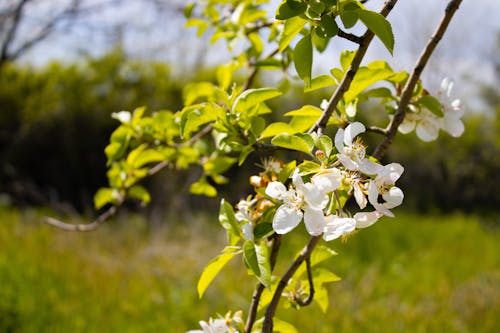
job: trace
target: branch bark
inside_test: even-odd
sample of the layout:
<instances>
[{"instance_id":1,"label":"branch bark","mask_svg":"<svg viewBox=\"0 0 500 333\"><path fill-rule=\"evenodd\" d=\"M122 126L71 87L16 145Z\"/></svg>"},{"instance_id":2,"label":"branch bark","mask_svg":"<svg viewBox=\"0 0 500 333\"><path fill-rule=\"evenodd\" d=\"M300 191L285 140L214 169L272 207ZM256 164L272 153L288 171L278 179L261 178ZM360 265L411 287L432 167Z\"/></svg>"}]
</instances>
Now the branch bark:
<instances>
[{"instance_id":1,"label":"branch bark","mask_svg":"<svg viewBox=\"0 0 500 333\"><path fill-rule=\"evenodd\" d=\"M358 70L361 63L372 40L373 40L374 34L371 30L367 30L360 39L359 44L360 45L345 75L330 99L326 108L318 120L308 132L311 133L317 130L321 133L323 131L341 99L348 90L353 79ZM387 0L380 12L380 14L386 17L397 3L397 0Z\"/></svg>"},{"instance_id":2,"label":"branch bark","mask_svg":"<svg viewBox=\"0 0 500 333\"><path fill-rule=\"evenodd\" d=\"M438 26L427 44L424 48L417 61L414 68L403 89L397 111L396 111L388 129L385 137L376 148L372 156L380 160L385 154L389 146L392 144L393 140L397 133L398 128L405 118L407 108L413 94L416 85L428 61L448 27L451 20L456 11L457 11L462 0L451 0L446 7L445 12Z\"/></svg>"}]
</instances>

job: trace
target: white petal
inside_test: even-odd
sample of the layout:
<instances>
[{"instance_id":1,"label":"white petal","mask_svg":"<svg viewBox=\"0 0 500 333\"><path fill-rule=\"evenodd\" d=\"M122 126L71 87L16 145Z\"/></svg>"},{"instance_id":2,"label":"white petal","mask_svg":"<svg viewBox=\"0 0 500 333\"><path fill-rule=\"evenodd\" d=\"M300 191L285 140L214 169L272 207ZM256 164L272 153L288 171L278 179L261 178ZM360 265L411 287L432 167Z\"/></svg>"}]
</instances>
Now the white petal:
<instances>
[{"instance_id":1,"label":"white petal","mask_svg":"<svg viewBox=\"0 0 500 333\"><path fill-rule=\"evenodd\" d=\"M320 235L322 233L325 226L325 219L323 211L321 210L314 209L310 207L306 207L304 214L304 223L309 234L316 236Z\"/></svg>"},{"instance_id":2,"label":"white petal","mask_svg":"<svg viewBox=\"0 0 500 333\"><path fill-rule=\"evenodd\" d=\"M416 123L414 120L409 119L409 115L408 114L400 125L399 124L398 130L403 134L407 134L411 132L415 129Z\"/></svg>"},{"instance_id":3,"label":"white petal","mask_svg":"<svg viewBox=\"0 0 500 333\"><path fill-rule=\"evenodd\" d=\"M383 205L389 209L391 209L398 206L403 202L404 196L403 191L399 188L395 186L394 186L387 192L382 195L383 199L387 202Z\"/></svg>"},{"instance_id":4,"label":"white petal","mask_svg":"<svg viewBox=\"0 0 500 333\"><path fill-rule=\"evenodd\" d=\"M336 133L334 140L335 146L337 150L339 153L343 153L344 151L344 130L341 128L339 128Z\"/></svg>"},{"instance_id":5,"label":"white petal","mask_svg":"<svg viewBox=\"0 0 500 333\"><path fill-rule=\"evenodd\" d=\"M311 181L318 190L325 193L331 192L337 189L341 185L342 179L342 175L339 169L335 168L331 168L333 169L328 169L321 172L317 174L312 177Z\"/></svg>"},{"instance_id":6,"label":"white petal","mask_svg":"<svg viewBox=\"0 0 500 333\"><path fill-rule=\"evenodd\" d=\"M241 229L245 240L253 240L254 238L253 230L254 228L252 223L246 223L241 226Z\"/></svg>"},{"instance_id":7,"label":"white petal","mask_svg":"<svg viewBox=\"0 0 500 333\"><path fill-rule=\"evenodd\" d=\"M443 122L443 129L447 132L454 137L458 137L462 135L465 129L464 125L460 117L458 117L450 115L445 115Z\"/></svg>"},{"instance_id":8,"label":"white petal","mask_svg":"<svg viewBox=\"0 0 500 333\"><path fill-rule=\"evenodd\" d=\"M316 186L311 183L306 183L302 188L301 192L304 196L304 199L308 205L312 207L317 209L321 209L325 208L328 203L329 199L325 192L319 190Z\"/></svg>"},{"instance_id":9,"label":"white petal","mask_svg":"<svg viewBox=\"0 0 500 333\"><path fill-rule=\"evenodd\" d=\"M436 140L438 136L439 128L440 127L438 123L434 121L422 120L424 121L419 122L416 129L416 133L419 138L424 142L428 142Z\"/></svg>"},{"instance_id":10,"label":"white petal","mask_svg":"<svg viewBox=\"0 0 500 333\"><path fill-rule=\"evenodd\" d=\"M298 189L302 189L304 187L304 183L299 173L299 168L295 169L292 175L292 180L294 184Z\"/></svg>"},{"instance_id":11,"label":"white petal","mask_svg":"<svg viewBox=\"0 0 500 333\"><path fill-rule=\"evenodd\" d=\"M342 154L337 154L337 157L338 159L342 164L345 168L351 171L355 171L358 170L358 164L354 162L351 158L346 155Z\"/></svg>"},{"instance_id":12,"label":"white petal","mask_svg":"<svg viewBox=\"0 0 500 333\"><path fill-rule=\"evenodd\" d=\"M118 120L122 123L127 123L131 121L131 113L128 111L119 111L121 112L113 113L112 113L111 117Z\"/></svg>"},{"instance_id":13,"label":"white petal","mask_svg":"<svg viewBox=\"0 0 500 333\"><path fill-rule=\"evenodd\" d=\"M370 226L374 224L382 215L382 214L376 211L372 211L374 212L361 212L354 214L354 218L356 222L356 228L365 228Z\"/></svg>"},{"instance_id":14,"label":"white petal","mask_svg":"<svg viewBox=\"0 0 500 333\"><path fill-rule=\"evenodd\" d=\"M363 209L366 207L367 203L367 199L364 193L363 192L362 185L357 182L353 184L354 192L354 196L357 203L360 208Z\"/></svg>"},{"instance_id":15,"label":"white petal","mask_svg":"<svg viewBox=\"0 0 500 333\"><path fill-rule=\"evenodd\" d=\"M288 205L281 205L277 210L273 219L273 229L279 234L283 234L287 233L293 229L299 224L302 219L303 213L299 210L295 209L295 208Z\"/></svg>"},{"instance_id":16,"label":"white petal","mask_svg":"<svg viewBox=\"0 0 500 333\"><path fill-rule=\"evenodd\" d=\"M385 179L384 183L387 184L393 184L400 178L404 171L404 167L401 164L397 163L391 163L389 164L384 166L384 171L383 169L382 174L384 174L386 179Z\"/></svg>"},{"instance_id":17,"label":"white petal","mask_svg":"<svg viewBox=\"0 0 500 333\"><path fill-rule=\"evenodd\" d=\"M369 175L373 175L377 174L381 172L383 168L383 166L372 161L366 158L361 161L361 162L359 166L359 171L360 171L365 174Z\"/></svg>"},{"instance_id":18,"label":"white petal","mask_svg":"<svg viewBox=\"0 0 500 333\"><path fill-rule=\"evenodd\" d=\"M326 241L330 241L350 232L354 231L356 223L355 218L340 218L334 215L329 216L325 217L326 221L326 225L325 225L323 237Z\"/></svg>"},{"instance_id":19,"label":"white petal","mask_svg":"<svg viewBox=\"0 0 500 333\"><path fill-rule=\"evenodd\" d=\"M366 128L365 127L362 123L358 122L355 122L348 125L345 130L344 137L344 141L345 145L350 146L352 145L352 142L355 137L361 133L365 132Z\"/></svg>"},{"instance_id":20,"label":"white petal","mask_svg":"<svg viewBox=\"0 0 500 333\"><path fill-rule=\"evenodd\" d=\"M371 204L374 205L378 203L378 195L379 197L378 189L374 181L372 180L370 180L368 187L368 199Z\"/></svg>"},{"instance_id":21,"label":"white petal","mask_svg":"<svg viewBox=\"0 0 500 333\"><path fill-rule=\"evenodd\" d=\"M283 183L276 181L272 181L274 182L269 183L267 187L266 188L265 193L272 198L280 200L283 200L287 191L285 186Z\"/></svg>"}]
</instances>

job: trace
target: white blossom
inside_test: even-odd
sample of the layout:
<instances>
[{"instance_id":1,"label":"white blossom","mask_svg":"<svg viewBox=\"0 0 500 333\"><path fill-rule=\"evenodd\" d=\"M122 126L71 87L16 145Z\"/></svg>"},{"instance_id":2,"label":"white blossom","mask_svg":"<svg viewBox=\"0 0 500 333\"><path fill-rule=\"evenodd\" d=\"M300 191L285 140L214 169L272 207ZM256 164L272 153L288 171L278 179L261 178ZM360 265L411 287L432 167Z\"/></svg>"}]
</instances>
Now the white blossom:
<instances>
[{"instance_id":1,"label":"white blossom","mask_svg":"<svg viewBox=\"0 0 500 333\"><path fill-rule=\"evenodd\" d=\"M383 169L377 175L375 179L369 181L368 190L368 199L371 205L380 213L387 216L394 217L394 214L389 210L401 204L404 197L402 190L394 185L403 173L404 169L399 163L392 163L383 167ZM379 202L379 196L383 196L384 202Z\"/></svg>"},{"instance_id":2,"label":"white blossom","mask_svg":"<svg viewBox=\"0 0 500 333\"><path fill-rule=\"evenodd\" d=\"M359 171L365 174L372 175L377 173L381 170L381 166L365 157L366 153L365 147L360 140L353 141L355 137L366 130L365 126L359 122L353 122L346 127L345 129L339 128L335 136L334 142L338 152L337 157L345 168L351 171Z\"/></svg>"},{"instance_id":3,"label":"white blossom","mask_svg":"<svg viewBox=\"0 0 500 333\"><path fill-rule=\"evenodd\" d=\"M210 318L208 322L202 321L199 322L200 326L201 326L202 330L191 330L186 333L238 333L238 331L228 325L228 321L226 319L222 318L215 319Z\"/></svg>"},{"instance_id":4,"label":"white blossom","mask_svg":"<svg viewBox=\"0 0 500 333\"><path fill-rule=\"evenodd\" d=\"M116 119L122 123L128 123L130 122L132 117L130 112L128 111L119 111L121 112L116 112L111 114L112 118Z\"/></svg>"},{"instance_id":5,"label":"white blossom","mask_svg":"<svg viewBox=\"0 0 500 333\"><path fill-rule=\"evenodd\" d=\"M285 234L292 230L304 219L304 223L309 234L317 236L323 232L325 221L324 211L329 201L328 193L333 191L339 187L341 183L342 175L338 169L326 169L313 176L310 182L304 183L296 168L292 176L292 186L288 189L280 182L275 181L268 184L265 192L270 197L283 202L276 211L273 220L273 229L279 234Z\"/></svg>"},{"instance_id":6,"label":"white blossom","mask_svg":"<svg viewBox=\"0 0 500 333\"><path fill-rule=\"evenodd\" d=\"M355 230L356 225L356 221L354 218L340 217L334 215L330 215L325 217L325 225L324 230L323 237L325 241L330 241L338 238L346 234L348 234Z\"/></svg>"}]
</instances>

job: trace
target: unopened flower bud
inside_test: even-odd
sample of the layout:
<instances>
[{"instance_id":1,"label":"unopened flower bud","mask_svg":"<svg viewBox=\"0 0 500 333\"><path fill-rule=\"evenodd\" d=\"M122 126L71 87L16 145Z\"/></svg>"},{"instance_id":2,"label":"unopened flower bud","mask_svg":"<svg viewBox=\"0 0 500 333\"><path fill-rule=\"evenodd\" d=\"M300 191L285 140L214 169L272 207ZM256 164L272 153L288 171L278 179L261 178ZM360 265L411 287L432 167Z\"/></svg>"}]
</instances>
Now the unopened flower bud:
<instances>
[{"instance_id":1,"label":"unopened flower bud","mask_svg":"<svg viewBox=\"0 0 500 333\"><path fill-rule=\"evenodd\" d=\"M317 150L315 153L316 158L320 160L324 159L325 155L324 151L320 150Z\"/></svg>"}]
</instances>

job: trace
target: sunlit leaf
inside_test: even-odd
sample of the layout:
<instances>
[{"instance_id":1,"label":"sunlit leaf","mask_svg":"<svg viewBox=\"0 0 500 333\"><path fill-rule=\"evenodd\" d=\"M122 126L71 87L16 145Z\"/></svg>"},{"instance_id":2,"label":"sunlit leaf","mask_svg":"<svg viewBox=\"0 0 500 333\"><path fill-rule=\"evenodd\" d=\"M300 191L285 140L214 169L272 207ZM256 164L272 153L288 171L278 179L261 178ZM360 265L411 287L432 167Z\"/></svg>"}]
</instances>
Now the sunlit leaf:
<instances>
[{"instance_id":1,"label":"sunlit leaf","mask_svg":"<svg viewBox=\"0 0 500 333\"><path fill-rule=\"evenodd\" d=\"M376 12L361 9L356 12L359 18L366 26L370 30L379 38L391 54L393 53L394 41L394 37L391 24L389 22L384 16Z\"/></svg>"},{"instance_id":2,"label":"sunlit leaf","mask_svg":"<svg viewBox=\"0 0 500 333\"><path fill-rule=\"evenodd\" d=\"M297 16L286 20L284 27L284 30L280 38L279 43L279 52L283 52L288 46L294 38L302 29L307 22L307 21Z\"/></svg>"},{"instance_id":3,"label":"sunlit leaf","mask_svg":"<svg viewBox=\"0 0 500 333\"><path fill-rule=\"evenodd\" d=\"M201 298L209 285L218 274L223 267L234 257L242 252L240 247L228 246L222 252L222 253L215 258L206 266L201 275L197 285L197 289L199 297Z\"/></svg>"},{"instance_id":4,"label":"sunlit leaf","mask_svg":"<svg viewBox=\"0 0 500 333\"><path fill-rule=\"evenodd\" d=\"M311 84L311 80L313 57L313 51L312 47L311 36L307 35L302 38L296 45L293 53L293 57L295 68L300 78L306 83L306 87L309 87Z\"/></svg>"},{"instance_id":5,"label":"sunlit leaf","mask_svg":"<svg viewBox=\"0 0 500 333\"><path fill-rule=\"evenodd\" d=\"M233 112L243 112L258 104L279 96L283 94L281 91L275 88L259 88L255 89L248 89L238 96L234 103L233 108Z\"/></svg>"},{"instance_id":6,"label":"sunlit leaf","mask_svg":"<svg viewBox=\"0 0 500 333\"><path fill-rule=\"evenodd\" d=\"M280 122L276 122L269 125L262 133L260 137L260 138L264 138L276 136L277 134L284 133L293 134L299 132L287 123Z\"/></svg>"},{"instance_id":7,"label":"sunlit leaf","mask_svg":"<svg viewBox=\"0 0 500 333\"><path fill-rule=\"evenodd\" d=\"M259 280L264 286L269 287L270 284L271 274L269 258L269 252L267 247L264 243L260 244L254 243L254 241L248 240L244 243L243 250L243 255L246 265Z\"/></svg>"},{"instance_id":8,"label":"sunlit leaf","mask_svg":"<svg viewBox=\"0 0 500 333\"><path fill-rule=\"evenodd\" d=\"M303 139L299 137L285 133L282 133L277 135L272 139L271 143L277 146L288 149L303 152L310 155L311 153L308 143Z\"/></svg>"}]
</instances>

